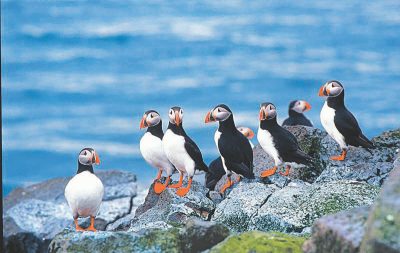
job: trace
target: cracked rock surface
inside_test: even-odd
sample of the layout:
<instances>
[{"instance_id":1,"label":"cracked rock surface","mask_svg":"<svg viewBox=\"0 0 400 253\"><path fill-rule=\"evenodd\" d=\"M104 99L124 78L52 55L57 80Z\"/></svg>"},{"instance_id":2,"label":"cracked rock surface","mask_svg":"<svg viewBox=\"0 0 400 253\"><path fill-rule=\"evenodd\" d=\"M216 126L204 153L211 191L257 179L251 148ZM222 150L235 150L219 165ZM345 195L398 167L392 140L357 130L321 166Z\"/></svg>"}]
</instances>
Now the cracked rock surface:
<instances>
[{"instance_id":1,"label":"cracked rock surface","mask_svg":"<svg viewBox=\"0 0 400 253\"><path fill-rule=\"evenodd\" d=\"M47 247L53 237L67 227L73 228L73 220L71 212L64 197L64 189L70 178L57 178L23 188L19 188L11 192L3 201L4 207L3 215L4 223L3 228L4 244L6 252L47 252ZM137 196L137 187L136 176L132 173L121 171L112 170L110 171L99 171L95 173L102 181L105 188L105 193L103 199L95 225L98 230L105 230L108 225L130 213L134 207L135 202L134 200ZM80 222L83 227L87 227L89 223L88 219L81 219Z\"/></svg>"}]
</instances>

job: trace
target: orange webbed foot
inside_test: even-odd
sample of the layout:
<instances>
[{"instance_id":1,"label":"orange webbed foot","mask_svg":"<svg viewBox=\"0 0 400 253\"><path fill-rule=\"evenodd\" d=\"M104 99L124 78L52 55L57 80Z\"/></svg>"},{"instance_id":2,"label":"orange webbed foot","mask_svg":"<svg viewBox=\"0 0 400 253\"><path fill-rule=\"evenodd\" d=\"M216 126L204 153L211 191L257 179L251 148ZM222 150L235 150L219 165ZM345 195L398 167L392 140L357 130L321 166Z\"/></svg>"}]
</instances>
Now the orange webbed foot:
<instances>
[{"instance_id":1,"label":"orange webbed foot","mask_svg":"<svg viewBox=\"0 0 400 253\"><path fill-rule=\"evenodd\" d=\"M262 178L268 177L274 175L276 172L277 168L276 166L270 169L268 169L262 172L261 175Z\"/></svg>"},{"instance_id":2,"label":"orange webbed foot","mask_svg":"<svg viewBox=\"0 0 400 253\"><path fill-rule=\"evenodd\" d=\"M290 171L291 166L290 168L290 166L286 166L285 171L284 173L280 172L278 173L283 176L288 176Z\"/></svg>"},{"instance_id":3,"label":"orange webbed foot","mask_svg":"<svg viewBox=\"0 0 400 253\"><path fill-rule=\"evenodd\" d=\"M154 185L154 191L156 194L160 194L166 189L169 184L170 180L170 176L169 178L168 176L164 184L160 183L162 182L157 181Z\"/></svg>"},{"instance_id":4,"label":"orange webbed foot","mask_svg":"<svg viewBox=\"0 0 400 253\"><path fill-rule=\"evenodd\" d=\"M90 218L90 225L86 230L88 231L97 232L97 230L94 226L95 219L92 215Z\"/></svg>"},{"instance_id":5,"label":"orange webbed foot","mask_svg":"<svg viewBox=\"0 0 400 253\"><path fill-rule=\"evenodd\" d=\"M76 217L74 220L76 231L79 231L82 232L86 230L84 229L83 228L79 226L78 221L78 220Z\"/></svg>"},{"instance_id":6,"label":"orange webbed foot","mask_svg":"<svg viewBox=\"0 0 400 253\"><path fill-rule=\"evenodd\" d=\"M170 188L180 188L182 186L183 182L183 174L181 174L180 177L179 182L177 184L173 184L168 186Z\"/></svg>"},{"instance_id":7,"label":"orange webbed foot","mask_svg":"<svg viewBox=\"0 0 400 253\"><path fill-rule=\"evenodd\" d=\"M220 191L221 195L222 194L229 188L233 185L233 183L231 179L230 178L229 176L227 179L227 182L225 183Z\"/></svg>"},{"instance_id":8,"label":"orange webbed foot","mask_svg":"<svg viewBox=\"0 0 400 253\"><path fill-rule=\"evenodd\" d=\"M180 188L177 190L176 194L181 197L183 197L189 192L191 185L192 181L191 177L188 182L188 185L186 187Z\"/></svg>"},{"instance_id":9,"label":"orange webbed foot","mask_svg":"<svg viewBox=\"0 0 400 253\"><path fill-rule=\"evenodd\" d=\"M338 161L344 161L347 155L347 151L345 150L343 150L341 155L339 156L334 156L330 157L331 160Z\"/></svg>"}]
</instances>

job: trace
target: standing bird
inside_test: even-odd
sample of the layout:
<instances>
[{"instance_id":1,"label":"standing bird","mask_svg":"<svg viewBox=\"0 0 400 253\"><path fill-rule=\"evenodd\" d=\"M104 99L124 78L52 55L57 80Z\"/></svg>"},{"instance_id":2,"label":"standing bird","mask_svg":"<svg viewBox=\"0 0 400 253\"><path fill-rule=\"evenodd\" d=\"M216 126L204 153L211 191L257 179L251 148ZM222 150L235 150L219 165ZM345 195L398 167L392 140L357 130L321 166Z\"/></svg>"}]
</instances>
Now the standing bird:
<instances>
[{"instance_id":1,"label":"standing bird","mask_svg":"<svg viewBox=\"0 0 400 253\"><path fill-rule=\"evenodd\" d=\"M342 161L346 158L348 146L349 145L358 147L359 146L366 148L373 148L374 146L372 142L363 134L356 119L350 111L349 112L344 104L344 88L340 82L333 80L334 81L329 81L322 86L319 91L319 96L327 97L326 102L325 102L320 114L321 123L327 132L340 146L342 150L342 154L338 156L332 156L330 160Z\"/></svg>"},{"instance_id":2,"label":"standing bird","mask_svg":"<svg viewBox=\"0 0 400 253\"><path fill-rule=\"evenodd\" d=\"M206 187L210 190L214 190L217 184L222 177L226 174L222 161L221 156L219 156L219 157L211 162L209 166L209 170L205 175L205 183ZM254 137L254 133L250 128L246 127L237 127L237 128L248 140L252 148L255 146L251 143L251 139Z\"/></svg>"},{"instance_id":3,"label":"standing bird","mask_svg":"<svg viewBox=\"0 0 400 253\"><path fill-rule=\"evenodd\" d=\"M282 125L285 126L292 126L301 125L306 126L313 127L312 123L303 113L311 109L311 105L307 102L303 100L293 100L289 105L289 109L288 111L289 117L283 121Z\"/></svg>"},{"instance_id":4,"label":"standing bird","mask_svg":"<svg viewBox=\"0 0 400 253\"><path fill-rule=\"evenodd\" d=\"M158 173L156 179L155 178L154 190L156 194L162 193L170 183L171 177L175 169L171 162L168 159L165 153L163 148L162 141L164 134L162 128L162 121L159 113L153 110L150 110L145 112L140 123L140 129L147 128L146 132L143 136L140 141L140 150L143 157L146 161L149 164L153 167L158 169ZM165 172L167 177L164 184L159 181L162 175L163 170Z\"/></svg>"},{"instance_id":5,"label":"standing bird","mask_svg":"<svg viewBox=\"0 0 400 253\"><path fill-rule=\"evenodd\" d=\"M234 184L231 179L232 172L233 172L239 175L239 182L241 177L244 177L252 179L254 178L253 167L253 152L250 143L242 133L236 128L232 112L229 107L223 104L220 104L206 114L205 123L218 121L219 125L218 129L215 133L214 140L221 156L222 164L226 174L227 174L227 181L221 190L221 194Z\"/></svg>"},{"instance_id":6,"label":"standing bird","mask_svg":"<svg viewBox=\"0 0 400 253\"><path fill-rule=\"evenodd\" d=\"M179 188L176 194L182 197L186 195L189 191L192 183L192 179L196 170L208 171L208 167L204 162L200 150L193 140L188 136L182 126L183 110L179 107L172 107L169 111L169 123L168 128L163 138L163 148L168 159L180 173L180 178L178 183L169 187L172 188ZM188 184L186 187L182 187L183 181L183 174L187 174L188 178Z\"/></svg>"},{"instance_id":7,"label":"standing bird","mask_svg":"<svg viewBox=\"0 0 400 253\"><path fill-rule=\"evenodd\" d=\"M300 149L296 137L290 132L278 124L276 116L277 116L276 107L271 103L268 102L261 104L259 116L260 124L258 131L257 138L264 151L274 159L275 166L262 172L260 177L267 177L275 174L277 168L285 162L294 162L307 165L312 163L312 158L301 150ZM286 176L288 175L291 167L287 164L285 172L279 174Z\"/></svg>"},{"instance_id":8,"label":"standing bird","mask_svg":"<svg viewBox=\"0 0 400 253\"><path fill-rule=\"evenodd\" d=\"M67 183L65 190L65 197L72 211L75 224L77 231L97 231L94 226L94 220L101 204L104 192L104 188L101 181L94 173L92 165L101 163L99 157L93 148L85 148L80 151L78 159L78 169L77 174ZM87 217L90 216L90 226L86 229L81 228L78 223L78 217Z\"/></svg>"}]
</instances>

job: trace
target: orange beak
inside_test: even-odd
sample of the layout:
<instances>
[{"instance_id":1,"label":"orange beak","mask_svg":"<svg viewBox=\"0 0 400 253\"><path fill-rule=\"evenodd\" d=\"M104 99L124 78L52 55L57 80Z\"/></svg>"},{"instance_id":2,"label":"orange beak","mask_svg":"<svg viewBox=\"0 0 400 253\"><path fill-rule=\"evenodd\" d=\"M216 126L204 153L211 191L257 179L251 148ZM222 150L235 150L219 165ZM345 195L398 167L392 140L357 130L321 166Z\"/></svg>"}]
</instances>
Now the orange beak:
<instances>
[{"instance_id":1,"label":"orange beak","mask_svg":"<svg viewBox=\"0 0 400 253\"><path fill-rule=\"evenodd\" d=\"M263 109L262 107L260 110L259 117L259 119L260 121L266 119L267 117L267 116L264 110Z\"/></svg>"},{"instance_id":2,"label":"orange beak","mask_svg":"<svg viewBox=\"0 0 400 253\"><path fill-rule=\"evenodd\" d=\"M329 90L324 88L326 86L324 85L322 86L321 86L319 90L319 94L317 95L321 96L325 96L329 95Z\"/></svg>"},{"instance_id":3,"label":"orange beak","mask_svg":"<svg viewBox=\"0 0 400 253\"><path fill-rule=\"evenodd\" d=\"M205 119L205 123L210 123L211 121L211 111L209 111L206 116Z\"/></svg>"},{"instance_id":4,"label":"orange beak","mask_svg":"<svg viewBox=\"0 0 400 253\"><path fill-rule=\"evenodd\" d=\"M178 112L176 112L175 115L175 122L177 126L180 126L181 122L181 120L180 120Z\"/></svg>"},{"instance_id":5,"label":"orange beak","mask_svg":"<svg viewBox=\"0 0 400 253\"><path fill-rule=\"evenodd\" d=\"M311 109L311 105L307 102L305 102L305 110L304 111L312 110Z\"/></svg>"},{"instance_id":6,"label":"orange beak","mask_svg":"<svg viewBox=\"0 0 400 253\"><path fill-rule=\"evenodd\" d=\"M248 132L246 137L249 139L252 139L254 137L254 133L249 127Z\"/></svg>"},{"instance_id":7,"label":"orange beak","mask_svg":"<svg viewBox=\"0 0 400 253\"><path fill-rule=\"evenodd\" d=\"M140 129L145 128L148 126L146 120L146 115L144 115L140 123Z\"/></svg>"}]
</instances>

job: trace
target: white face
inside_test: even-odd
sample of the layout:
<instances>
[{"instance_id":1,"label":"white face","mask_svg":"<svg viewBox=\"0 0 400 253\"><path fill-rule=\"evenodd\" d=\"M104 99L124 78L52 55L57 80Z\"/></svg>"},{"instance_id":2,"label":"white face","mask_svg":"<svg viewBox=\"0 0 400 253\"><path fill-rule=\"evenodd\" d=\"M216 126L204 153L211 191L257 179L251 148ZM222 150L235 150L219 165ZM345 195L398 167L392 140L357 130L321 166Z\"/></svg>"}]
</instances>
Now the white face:
<instances>
[{"instance_id":1,"label":"white face","mask_svg":"<svg viewBox=\"0 0 400 253\"><path fill-rule=\"evenodd\" d=\"M83 164L84 165L92 165L95 161L95 155L93 150L93 154L90 150L88 150L85 149L81 151L78 158L79 163Z\"/></svg>"},{"instance_id":2,"label":"white face","mask_svg":"<svg viewBox=\"0 0 400 253\"><path fill-rule=\"evenodd\" d=\"M222 107L217 107L212 111L212 115L211 116L217 121L223 121L227 119L231 114L232 113Z\"/></svg>"},{"instance_id":3,"label":"white face","mask_svg":"<svg viewBox=\"0 0 400 253\"><path fill-rule=\"evenodd\" d=\"M341 85L334 81L333 81L325 84L325 90L328 95L328 96L333 97L340 95L343 90L343 87Z\"/></svg>"},{"instance_id":4,"label":"white face","mask_svg":"<svg viewBox=\"0 0 400 253\"><path fill-rule=\"evenodd\" d=\"M147 116L145 115L143 115L147 117L146 118L146 122L149 127L154 126L159 124L161 120L161 118L159 114L155 112L150 112Z\"/></svg>"},{"instance_id":5,"label":"white face","mask_svg":"<svg viewBox=\"0 0 400 253\"><path fill-rule=\"evenodd\" d=\"M303 113L305 111L309 110L310 106L309 105L306 101L302 100L298 100L292 108L292 110L293 110L299 113Z\"/></svg>"},{"instance_id":6,"label":"white face","mask_svg":"<svg viewBox=\"0 0 400 253\"><path fill-rule=\"evenodd\" d=\"M276 108L273 104L269 104L267 105L263 105L260 109L260 120L267 120L275 118L277 114L276 109Z\"/></svg>"},{"instance_id":7,"label":"white face","mask_svg":"<svg viewBox=\"0 0 400 253\"><path fill-rule=\"evenodd\" d=\"M169 120L171 123L179 126L182 122L183 118L183 111L180 107L179 110L175 110L171 108L168 115L169 116Z\"/></svg>"}]
</instances>

